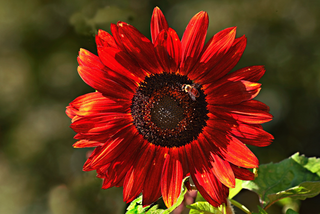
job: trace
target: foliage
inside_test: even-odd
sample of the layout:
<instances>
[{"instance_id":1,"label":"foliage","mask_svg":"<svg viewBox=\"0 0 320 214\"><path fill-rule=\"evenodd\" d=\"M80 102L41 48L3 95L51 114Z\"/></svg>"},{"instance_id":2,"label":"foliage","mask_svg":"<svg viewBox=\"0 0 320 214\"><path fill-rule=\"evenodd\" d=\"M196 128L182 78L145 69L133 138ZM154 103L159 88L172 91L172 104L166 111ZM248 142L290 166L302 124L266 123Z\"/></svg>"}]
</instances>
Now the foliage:
<instances>
[{"instance_id":1,"label":"foliage","mask_svg":"<svg viewBox=\"0 0 320 214\"><path fill-rule=\"evenodd\" d=\"M240 192L242 188L250 190L258 194L261 202L261 206L258 206L258 213L252 213L253 214L267 214L267 208L276 202L282 199L289 198L289 201L296 200L302 200L316 196L320 193L320 159L314 158L308 158L298 153L278 163L273 163L261 165L258 170L258 177L252 181L243 181L236 179L236 187L230 190L229 199L233 205L238 207L246 213L251 213L246 207L235 201L232 198ZM187 190L183 183L181 193L175 205L165 210L161 209L158 209L157 205L153 206L142 207L142 196L133 201L127 209L127 214L140 214L144 213L153 214L168 214L171 212L181 204L187 191ZM198 193L196 202L186 207L190 209L190 214L220 214L225 213L226 205L223 205L217 208L206 202L202 196ZM286 214L297 214L297 212L291 209L287 209Z\"/></svg>"},{"instance_id":2,"label":"foliage","mask_svg":"<svg viewBox=\"0 0 320 214\"><path fill-rule=\"evenodd\" d=\"M275 164L273 163L261 165L258 170L258 177L253 181L244 181L242 187L250 190L256 192L259 196L263 206L266 209L278 200L288 197L295 199L302 200L316 196L320 193L320 159L312 158L307 158L303 155L299 156L299 152L287 159Z\"/></svg>"}]
</instances>

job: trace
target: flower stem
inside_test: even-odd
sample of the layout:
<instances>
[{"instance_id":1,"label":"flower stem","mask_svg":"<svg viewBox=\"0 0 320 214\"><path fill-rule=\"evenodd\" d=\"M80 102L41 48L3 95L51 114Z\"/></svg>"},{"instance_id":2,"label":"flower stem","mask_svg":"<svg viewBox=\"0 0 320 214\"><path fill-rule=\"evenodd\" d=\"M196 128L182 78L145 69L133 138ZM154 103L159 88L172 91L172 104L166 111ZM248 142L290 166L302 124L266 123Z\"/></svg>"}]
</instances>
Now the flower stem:
<instances>
[{"instance_id":1,"label":"flower stem","mask_svg":"<svg viewBox=\"0 0 320 214\"><path fill-rule=\"evenodd\" d=\"M229 199L231 203L235 206L240 209L247 214L251 214L250 210L240 203L232 199Z\"/></svg>"}]
</instances>

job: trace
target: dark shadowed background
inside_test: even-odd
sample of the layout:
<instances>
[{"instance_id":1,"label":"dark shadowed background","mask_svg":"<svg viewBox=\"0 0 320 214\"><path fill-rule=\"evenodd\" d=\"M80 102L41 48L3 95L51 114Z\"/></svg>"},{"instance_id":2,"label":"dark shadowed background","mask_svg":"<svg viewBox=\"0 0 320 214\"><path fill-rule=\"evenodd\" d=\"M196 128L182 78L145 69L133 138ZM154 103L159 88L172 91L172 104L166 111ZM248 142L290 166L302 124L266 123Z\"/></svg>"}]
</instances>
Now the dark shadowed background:
<instances>
[{"instance_id":1,"label":"dark shadowed background","mask_svg":"<svg viewBox=\"0 0 320 214\"><path fill-rule=\"evenodd\" d=\"M115 1L91 0L30 0L26 1L14 0L0 0L0 213L11 214L91 214L124 213L126 205L122 200L122 188L100 189L102 181L95 177L95 172L82 172L82 166L89 150L72 148L74 132L69 128L70 121L64 112L68 103L78 96L93 90L83 82L77 73L77 57L80 47L96 53L94 36L98 29L109 30L110 24L122 20L134 26L150 38L150 20L153 8L158 5L166 16L170 26L176 30L180 38L188 22L194 14L202 10L208 11L210 20L207 39L222 29L237 25L237 36L246 35L248 39L248 44L243 56L236 68L252 65L265 65L267 72L260 81L263 85L258 99L270 106L274 120L263 127L275 136L274 144L266 148L251 148L262 163L277 162L298 151L307 156L320 156L320 117L319 113L320 101L320 1L284 0L275 1L259 0L232 1L204 0L190 1L174 0L119 0ZM301 202L300 214L320 213L319 197ZM257 196L244 190L236 199L242 202L252 210L256 210ZM269 213L282 213L281 206L274 205Z\"/></svg>"}]
</instances>

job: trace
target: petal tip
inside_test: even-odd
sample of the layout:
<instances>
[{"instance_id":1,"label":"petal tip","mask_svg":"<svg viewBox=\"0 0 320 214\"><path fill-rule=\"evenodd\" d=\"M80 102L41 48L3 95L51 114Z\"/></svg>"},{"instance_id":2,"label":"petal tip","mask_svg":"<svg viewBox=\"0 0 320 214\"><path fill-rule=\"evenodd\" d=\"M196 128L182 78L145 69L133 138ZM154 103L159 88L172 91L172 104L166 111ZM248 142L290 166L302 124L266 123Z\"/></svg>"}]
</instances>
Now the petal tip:
<instances>
[{"instance_id":1,"label":"petal tip","mask_svg":"<svg viewBox=\"0 0 320 214\"><path fill-rule=\"evenodd\" d=\"M117 24L118 27L122 27L129 26L129 24L125 22L121 21L118 21Z\"/></svg>"},{"instance_id":2,"label":"petal tip","mask_svg":"<svg viewBox=\"0 0 320 214\"><path fill-rule=\"evenodd\" d=\"M156 6L153 11L153 13L155 13L159 11L161 11L161 9L157 6Z\"/></svg>"}]
</instances>

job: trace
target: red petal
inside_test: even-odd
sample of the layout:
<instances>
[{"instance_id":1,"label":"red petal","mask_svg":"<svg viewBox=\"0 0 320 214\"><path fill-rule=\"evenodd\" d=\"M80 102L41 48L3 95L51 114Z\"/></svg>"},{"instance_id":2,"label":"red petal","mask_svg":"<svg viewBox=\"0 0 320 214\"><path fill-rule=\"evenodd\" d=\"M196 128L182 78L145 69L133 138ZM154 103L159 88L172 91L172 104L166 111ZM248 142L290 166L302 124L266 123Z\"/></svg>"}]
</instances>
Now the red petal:
<instances>
[{"instance_id":1,"label":"red petal","mask_svg":"<svg viewBox=\"0 0 320 214\"><path fill-rule=\"evenodd\" d=\"M89 67L82 66L78 66L78 72L81 77L83 80L85 82L93 88L99 91L105 95L106 96L121 99L131 100L133 93L130 89L129 91L125 86L118 83L109 79L105 76L101 70L94 69Z\"/></svg>"},{"instance_id":2,"label":"red petal","mask_svg":"<svg viewBox=\"0 0 320 214\"><path fill-rule=\"evenodd\" d=\"M232 164L230 164L231 168L232 168L236 178L243 180L254 180L255 178L255 177L254 173L253 173L247 169L236 166Z\"/></svg>"},{"instance_id":3,"label":"red petal","mask_svg":"<svg viewBox=\"0 0 320 214\"><path fill-rule=\"evenodd\" d=\"M66 111L65 112L69 118L73 119L76 115L76 111L78 110L76 110L71 106L70 105L66 107Z\"/></svg>"},{"instance_id":4,"label":"red petal","mask_svg":"<svg viewBox=\"0 0 320 214\"><path fill-rule=\"evenodd\" d=\"M133 122L128 119L111 119L104 122L99 121L99 117L96 120L96 117L92 117L90 118L86 118L86 120L80 122L82 123L77 123L74 128L72 125L72 127L75 131L79 131L79 133L73 138L80 140L84 139L85 140L96 141L101 142L105 142L111 137L118 131L129 125L133 124L131 123ZM96 124L95 121L98 121ZM111 118L113 117L108 117Z\"/></svg>"},{"instance_id":5,"label":"red petal","mask_svg":"<svg viewBox=\"0 0 320 214\"><path fill-rule=\"evenodd\" d=\"M120 34L118 32L118 26L112 23L111 22L110 29L112 34L116 44L117 44L118 48L122 50L122 51L126 51L122 43Z\"/></svg>"},{"instance_id":6,"label":"red petal","mask_svg":"<svg viewBox=\"0 0 320 214\"><path fill-rule=\"evenodd\" d=\"M114 71L129 79L132 79L135 83L139 82L144 79L147 73L142 69L140 67L127 53L118 49L113 48L109 47L98 47L98 53L100 58L104 65L113 71Z\"/></svg>"},{"instance_id":7,"label":"red petal","mask_svg":"<svg viewBox=\"0 0 320 214\"><path fill-rule=\"evenodd\" d=\"M216 207L223 203L226 203L226 199L228 195L228 188L221 183L221 182L217 180L214 173L208 165L208 161L205 157L205 155L202 150L197 143L191 143L186 146L186 153L189 157L187 158L191 174L192 179L202 196L211 204ZM198 141L199 145L204 142Z\"/></svg>"},{"instance_id":8,"label":"red petal","mask_svg":"<svg viewBox=\"0 0 320 214\"><path fill-rule=\"evenodd\" d=\"M130 169L131 165L126 163L114 163L117 161L114 161L110 163L108 165L110 164L110 166L106 172L105 175L102 186L102 189L107 189L113 187L118 183L123 181L126 174ZM97 171L98 173L98 168ZM105 166L107 166L106 164Z\"/></svg>"},{"instance_id":9,"label":"red petal","mask_svg":"<svg viewBox=\"0 0 320 214\"><path fill-rule=\"evenodd\" d=\"M102 143L97 141L81 140L79 141L78 141L75 143L73 145L74 148L85 148L94 147L101 146L104 144Z\"/></svg>"},{"instance_id":10,"label":"red petal","mask_svg":"<svg viewBox=\"0 0 320 214\"><path fill-rule=\"evenodd\" d=\"M130 143L136 147L129 147L124 153L127 155L122 155L118 156L115 160L111 162L111 165L108 170L105 174L105 178L103 184L103 188L109 188L115 186L119 187L123 185L125 176L130 170L133 166L133 164L138 156L141 149L142 148L146 145L141 138L137 138L134 142ZM97 172L100 171L98 167Z\"/></svg>"},{"instance_id":11,"label":"red petal","mask_svg":"<svg viewBox=\"0 0 320 214\"><path fill-rule=\"evenodd\" d=\"M91 162L94 157L101 151L101 146L99 146L95 148L87 160L84 164L83 167L83 171L91 171L96 169L91 167Z\"/></svg>"},{"instance_id":12,"label":"red petal","mask_svg":"<svg viewBox=\"0 0 320 214\"><path fill-rule=\"evenodd\" d=\"M112 115L109 117L90 117L82 118L78 120L71 125L71 127L74 131L79 133L77 134L75 138L78 139L84 139L94 141L104 142L114 135L114 133L123 128L129 125L132 123L130 119L122 118L113 118L118 116L112 116Z\"/></svg>"},{"instance_id":13,"label":"red petal","mask_svg":"<svg viewBox=\"0 0 320 214\"><path fill-rule=\"evenodd\" d=\"M224 132L230 131L231 127L239 124L236 122L231 120L227 120L216 116L216 115L210 113L208 114L209 118L207 121L207 125L209 128L216 129L222 131L226 131Z\"/></svg>"},{"instance_id":14,"label":"red petal","mask_svg":"<svg viewBox=\"0 0 320 214\"><path fill-rule=\"evenodd\" d=\"M269 108L265 104L259 101L255 100L249 100L233 106L218 106L208 105L208 110L222 118L224 118L228 120L232 120L239 121L244 123L253 124L260 124L271 121L272 120L272 116L269 112L268 114Z\"/></svg>"},{"instance_id":15,"label":"red petal","mask_svg":"<svg viewBox=\"0 0 320 214\"><path fill-rule=\"evenodd\" d=\"M234 136L235 136L241 141L246 144L257 146L261 147L270 145L273 140L274 139L272 135L265 131L260 127L255 127L257 126L247 124L239 123L239 125L237 126L232 127L231 132Z\"/></svg>"},{"instance_id":16,"label":"red petal","mask_svg":"<svg viewBox=\"0 0 320 214\"><path fill-rule=\"evenodd\" d=\"M70 103L68 107L67 108L68 114L71 114L72 118L76 115L81 116L81 117L86 116L99 115L105 113L109 113L109 114L113 112L125 113L129 111L130 109L131 102L122 102L116 101L109 99L101 94L100 92L92 92L94 93L89 93L78 97ZM77 119L75 119L71 122L73 122Z\"/></svg>"},{"instance_id":17,"label":"red petal","mask_svg":"<svg viewBox=\"0 0 320 214\"><path fill-rule=\"evenodd\" d=\"M94 69L100 71L101 74L107 79L109 79L120 84L129 90L135 92L136 86L135 82L131 79L133 78L127 78L131 76L129 75L125 75L128 73L120 73L118 67L116 67L115 71L111 70L103 64L97 56L83 49L80 49L79 54L78 61L80 66L82 66ZM98 47L98 53L100 48L99 49Z\"/></svg>"},{"instance_id":18,"label":"red petal","mask_svg":"<svg viewBox=\"0 0 320 214\"><path fill-rule=\"evenodd\" d=\"M155 43L155 50L160 63L164 70L168 72L175 73L178 69L180 64L181 56L181 44L178 36L174 30L170 28L169 29L168 31L163 31L159 34Z\"/></svg>"},{"instance_id":19,"label":"red petal","mask_svg":"<svg viewBox=\"0 0 320 214\"><path fill-rule=\"evenodd\" d=\"M246 39L243 35L242 37L235 39L235 40L232 46L226 54L216 63L209 66L203 71L201 77L198 78L200 83L202 84L206 84L214 82L224 76L231 71L238 62L240 59L245 49L246 45Z\"/></svg>"},{"instance_id":20,"label":"red petal","mask_svg":"<svg viewBox=\"0 0 320 214\"><path fill-rule=\"evenodd\" d=\"M167 38L168 36L167 31L162 30L160 34L158 34L157 38L154 45L155 49L155 52L158 58L160 64L164 70L164 71L169 72L170 72L170 61L169 56L167 50Z\"/></svg>"},{"instance_id":21,"label":"red petal","mask_svg":"<svg viewBox=\"0 0 320 214\"><path fill-rule=\"evenodd\" d=\"M114 61L109 62L111 63L106 63L107 67L102 63L99 57L95 55L84 49L80 49L78 59L79 65L82 66L87 67L90 71L90 69L95 70L101 74L105 79L109 79L115 82L116 82L124 87L128 90L135 92L136 87L137 85L134 80L135 80L132 76L134 77L133 74L129 75L127 75L131 73L128 70L124 69L124 71L119 68L123 68L122 67L115 65ZM100 49L105 49L108 47L99 47L98 45L98 53ZM109 56L111 51L109 51L107 55ZM115 70L109 70L113 68ZM103 55L102 55L103 58L105 56ZM113 49L115 48L111 48L109 49ZM101 57L101 54L99 54L100 56ZM126 62L128 61L127 59ZM143 77L144 79L144 74Z\"/></svg>"},{"instance_id":22,"label":"red petal","mask_svg":"<svg viewBox=\"0 0 320 214\"><path fill-rule=\"evenodd\" d=\"M159 185L161 182L161 178L162 170L164 165L165 157L168 152L168 148L164 147L157 146L154 159L151 162L150 168L146 177L149 178L145 180L143 188L143 198L142 202L143 206L145 206L150 204L154 202L160 197L161 197L161 186Z\"/></svg>"},{"instance_id":23,"label":"red petal","mask_svg":"<svg viewBox=\"0 0 320 214\"><path fill-rule=\"evenodd\" d=\"M226 186L230 188L234 188L235 186L235 176L230 166L229 162L226 161L220 158L219 156L212 153L211 154L211 155L213 159L211 162L213 168L212 170L216 173L214 173L217 178L222 183Z\"/></svg>"},{"instance_id":24,"label":"red petal","mask_svg":"<svg viewBox=\"0 0 320 214\"><path fill-rule=\"evenodd\" d=\"M198 138L198 144L200 147L198 148L203 150L201 151L204 155L204 159L209 161L208 162L208 168L209 166L211 172L215 175L218 180L226 186L230 188L234 188L235 184L235 177L231 168L229 162L226 161L222 159L215 153L216 149L214 150L207 149L213 146L212 145L208 145L208 141L206 140L202 134L200 134Z\"/></svg>"},{"instance_id":25,"label":"red petal","mask_svg":"<svg viewBox=\"0 0 320 214\"><path fill-rule=\"evenodd\" d=\"M181 63L180 69L181 74L185 75L189 73L189 72L197 62L203 48L204 43L207 32L208 24L209 24L208 15L206 12L201 11L192 18L187 26L182 38L181 43L182 58Z\"/></svg>"},{"instance_id":26,"label":"red petal","mask_svg":"<svg viewBox=\"0 0 320 214\"><path fill-rule=\"evenodd\" d=\"M111 47L116 48L118 47L113 37L107 32L102 30L98 30L98 35L96 35L96 41L97 47L103 46L106 47Z\"/></svg>"},{"instance_id":27,"label":"red petal","mask_svg":"<svg viewBox=\"0 0 320 214\"><path fill-rule=\"evenodd\" d=\"M229 50L235 39L236 31L236 27L230 27L219 32L212 37L206 45L200 59L200 63L206 63L214 57L217 57L217 55L224 54Z\"/></svg>"},{"instance_id":28,"label":"red petal","mask_svg":"<svg viewBox=\"0 0 320 214\"><path fill-rule=\"evenodd\" d=\"M221 82L223 84L224 81L236 81L245 80L253 82L257 82L263 76L265 72L265 68L262 66L250 66L243 68L229 74L222 78L214 84L218 84L218 86Z\"/></svg>"},{"instance_id":29,"label":"red petal","mask_svg":"<svg viewBox=\"0 0 320 214\"><path fill-rule=\"evenodd\" d=\"M207 96L207 100L209 105L233 105L238 104L244 101L252 99L257 96L261 89L260 87L261 85L260 83L256 83L243 80L236 82L224 82L226 83L217 88L213 87L206 89Z\"/></svg>"},{"instance_id":30,"label":"red petal","mask_svg":"<svg viewBox=\"0 0 320 214\"><path fill-rule=\"evenodd\" d=\"M154 44L156 40L159 33L163 30L167 31L168 29L168 24L165 18L165 17L159 7L155 7L153 11L153 13L151 19L151 27L150 25L151 31L151 35L152 41Z\"/></svg>"},{"instance_id":31,"label":"red petal","mask_svg":"<svg viewBox=\"0 0 320 214\"><path fill-rule=\"evenodd\" d=\"M149 145L145 148L141 150L131 171L127 173L123 185L123 195L124 199L127 203L132 201L133 200L141 193L146 176L153 159L155 154L155 146L151 144L147 144Z\"/></svg>"},{"instance_id":32,"label":"red petal","mask_svg":"<svg viewBox=\"0 0 320 214\"><path fill-rule=\"evenodd\" d=\"M109 169L104 173L104 179L102 187L102 189L107 189L111 187L118 186L122 186L123 182L123 181L128 171L131 169L132 165L133 164L127 164L133 162L134 162L136 157L127 157L127 159L126 160L121 162L116 159L108 164L103 166L102 167L97 169L97 173L99 173L100 170L106 166L110 165L111 166L107 168Z\"/></svg>"},{"instance_id":33,"label":"red petal","mask_svg":"<svg viewBox=\"0 0 320 214\"><path fill-rule=\"evenodd\" d=\"M133 126L130 126L126 127L114 134L114 136L108 140L98 153L92 158L91 165L92 168L96 168L112 161L120 155L125 151L130 151L129 148L134 150L138 148L140 143L136 139L133 141L134 137L135 139L139 134L135 133L135 129Z\"/></svg>"},{"instance_id":34,"label":"red petal","mask_svg":"<svg viewBox=\"0 0 320 214\"><path fill-rule=\"evenodd\" d=\"M118 31L123 47L132 58L137 61L140 66L140 67L153 74L161 72L160 65L159 65L155 54L153 45L152 44L148 38L147 38L142 34L135 28L134 27L123 22L118 22L117 27L118 25Z\"/></svg>"},{"instance_id":35,"label":"red petal","mask_svg":"<svg viewBox=\"0 0 320 214\"><path fill-rule=\"evenodd\" d=\"M127 53L118 49L113 48L109 47L102 47L98 48L98 53L101 60L105 66L109 68L113 73L115 72L122 76L118 77L120 80L125 77L126 79L131 80L132 83L129 83L130 87L131 86L133 82L134 87L136 87L138 82L139 82L144 79L145 75L146 77L147 72L140 68L138 64L133 60L131 58Z\"/></svg>"},{"instance_id":36,"label":"red petal","mask_svg":"<svg viewBox=\"0 0 320 214\"><path fill-rule=\"evenodd\" d=\"M183 167L180 159L182 155L179 154L183 148L182 146L182 149L176 148L170 148L165 160L161 178L161 190L164 202L167 207L171 207L177 200L180 194L184 171L183 173Z\"/></svg>"},{"instance_id":37,"label":"red petal","mask_svg":"<svg viewBox=\"0 0 320 214\"><path fill-rule=\"evenodd\" d=\"M225 55L232 45L234 41L236 33L236 27L230 27L219 32L212 37L207 43L203 50L203 52L200 58L199 63L188 76L192 79L196 79L207 69L212 67Z\"/></svg>"},{"instance_id":38,"label":"red petal","mask_svg":"<svg viewBox=\"0 0 320 214\"><path fill-rule=\"evenodd\" d=\"M181 43L179 38L177 34L173 29L169 28L169 29L167 32L168 35L167 40L167 50L169 55L170 61L170 66L171 72L173 72L175 73L178 69L180 65L181 57Z\"/></svg>"},{"instance_id":39,"label":"red petal","mask_svg":"<svg viewBox=\"0 0 320 214\"><path fill-rule=\"evenodd\" d=\"M97 177L102 178L103 178L102 189L106 189L110 188L114 186L114 182L112 181L115 181L109 178L111 177L107 174L110 172L112 172L110 165L111 165L114 163L112 162L96 170L97 172L98 173ZM98 174L101 173L102 172L98 172L101 168L103 168L104 167L108 167L106 171L106 172L102 173L104 174Z\"/></svg>"},{"instance_id":40,"label":"red petal","mask_svg":"<svg viewBox=\"0 0 320 214\"><path fill-rule=\"evenodd\" d=\"M258 160L254 154L241 142L236 138L227 134L227 133L222 132L208 128L203 131L204 135L208 141L208 145L212 145L213 146L212 150L215 151L218 147L219 151L219 154L223 159L232 163L238 166L244 167L247 168L254 168L258 166L259 164Z\"/></svg>"},{"instance_id":41,"label":"red petal","mask_svg":"<svg viewBox=\"0 0 320 214\"><path fill-rule=\"evenodd\" d=\"M109 163L105 165L100 168L99 167L96 171L97 173L97 177L100 178L105 178L108 171L108 170L113 163L112 161L111 163Z\"/></svg>"},{"instance_id":42,"label":"red petal","mask_svg":"<svg viewBox=\"0 0 320 214\"><path fill-rule=\"evenodd\" d=\"M123 73L122 70L119 70L119 66L115 66L110 66L116 64L112 61L108 64L110 68L107 68L101 61L99 57L95 55L84 49L80 49L78 58L78 62L80 66L82 66L87 67L87 71L88 70L92 69L92 72L97 72L105 78L103 79L109 79L115 82L116 82L124 87L128 90L135 92L136 87L137 83L136 85L133 78L127 78L132 76L134 75L126 75L130 72L126 69ZM114 67L116 72L112 70L109 69ZM99 48L98 46L98 50L102 48ZM144 79L144 74L143 77Z\"/></svg>"},{"instance_id":43,"label":"red petal","mask_svg":"<svg viewBox=\"0 0 320 214\"><path fill-rule=\"evenodd\" d=\"M101 69L102 71L105 67L104 65L99 58L99 57L89 51L86 50L81 48L79 52L79 55L77 59L79 64L80 65L92 68Z\"/></svg>"}]
</instances>

